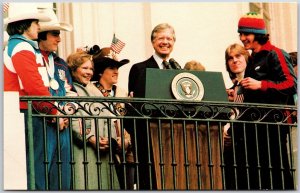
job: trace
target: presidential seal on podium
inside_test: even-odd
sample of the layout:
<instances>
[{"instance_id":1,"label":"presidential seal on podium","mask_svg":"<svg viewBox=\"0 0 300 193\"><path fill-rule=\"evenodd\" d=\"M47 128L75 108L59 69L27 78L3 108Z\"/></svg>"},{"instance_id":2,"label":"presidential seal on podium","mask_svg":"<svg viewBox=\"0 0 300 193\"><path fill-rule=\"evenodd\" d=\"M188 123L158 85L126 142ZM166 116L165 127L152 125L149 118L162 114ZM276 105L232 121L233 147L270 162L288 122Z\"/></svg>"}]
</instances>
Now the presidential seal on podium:
<instances>
[{"instance_id":1,"label":"presidential seal on podium","mask_svg":"<svg viewBox=\"0 0 300 193\"><path fill-rule=\"evenodd\" d=\"M204 95L204 88L202 83L198 77L193 74L185 72L184 73L180 73L175 76L172 81L171 86L172 92L175 98L181 100L197 100L201 101Z\"/></svg>"}]
</instances>

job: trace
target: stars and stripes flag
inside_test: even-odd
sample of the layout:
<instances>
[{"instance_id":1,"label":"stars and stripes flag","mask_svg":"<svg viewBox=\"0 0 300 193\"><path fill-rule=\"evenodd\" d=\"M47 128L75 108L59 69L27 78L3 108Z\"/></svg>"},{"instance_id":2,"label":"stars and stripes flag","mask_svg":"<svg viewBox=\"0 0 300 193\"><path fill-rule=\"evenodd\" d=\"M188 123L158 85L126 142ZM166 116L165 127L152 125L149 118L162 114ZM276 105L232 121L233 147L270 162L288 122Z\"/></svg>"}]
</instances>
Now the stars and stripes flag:
<instances>
[{"instance_id":1,"label":"stars and stripes flag","mask_svg":"<svg viewBox=\"0 0 300 193\"><path fill-rule=\"evenodd\" d=\"M243 103L244 99L244 97L242 87L243 86L239 85L239 82L238 84L235 88L235 92L234 96L235 94L234 101L234 102L241 103Z\"/></svg>"},{"instance_id":2,"label":"stars and stripes flag","mask_svg":"<svg viewBox=\"0 0 300 193\"><path fill-rule=\"evenodd\" d=\"M6 13L7 12L9 7L9 3L3 3L2 7L3 5L3 13Z\"/></svg>"},{"instance_id":3,"label":"stars and stripes flag","mask_svg":"<svg viewBox=\"0 0 300 193\"><path fill-rule=\"evenodd\" d=\"M119 54L125 45L125 43L120 40L117 38L116 38L115 34L114 34L111 45L111 49L116 53Z\"/></svg>"},{"instance_id":4,"label":"stars and stripes flag","mask_svg":"<svg viewBox=\"0 0 300 193\"><path fill-rule=\"evenodd\" d=\"M244 95L242 94L238 94L234 100L234 102L241 103L243 103L244 99Z\"/></svg>"}]
</instances>

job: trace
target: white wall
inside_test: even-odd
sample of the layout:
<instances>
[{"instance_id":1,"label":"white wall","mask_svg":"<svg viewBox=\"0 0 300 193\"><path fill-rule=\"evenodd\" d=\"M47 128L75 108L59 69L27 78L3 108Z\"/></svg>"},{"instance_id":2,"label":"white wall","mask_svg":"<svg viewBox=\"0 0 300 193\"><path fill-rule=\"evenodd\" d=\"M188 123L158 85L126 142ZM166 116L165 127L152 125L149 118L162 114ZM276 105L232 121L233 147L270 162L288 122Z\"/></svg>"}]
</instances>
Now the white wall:
<instances>
[{"instance_id":1,"label":"white wall","mask_svg":"<svg viewBox=\"0 0 300 193\"><path fill-rule=\"evenodd\" d=\"M24 114L19 111L19 92L4 92L3 96L4 102L5 100L3 110L4 112L3 116L4 120L3 127L4 128L3 135L3 186L4 190L27 190L26 162L26 154L25 135Z\"/></svg>"}]
</instances>

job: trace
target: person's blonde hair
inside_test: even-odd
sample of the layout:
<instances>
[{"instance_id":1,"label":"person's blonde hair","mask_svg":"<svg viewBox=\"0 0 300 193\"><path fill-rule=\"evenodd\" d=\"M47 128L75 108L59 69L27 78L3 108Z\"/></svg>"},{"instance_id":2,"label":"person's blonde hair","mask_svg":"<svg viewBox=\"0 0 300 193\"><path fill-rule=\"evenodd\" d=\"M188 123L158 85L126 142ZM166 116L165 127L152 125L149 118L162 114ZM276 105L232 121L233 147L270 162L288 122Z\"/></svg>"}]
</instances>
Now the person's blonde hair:
<instances>
[{"instance_id":1,"label":"person's blonde hair","mask_svg":"<svg viewBox=\"0 0 300 193\"><path fill-rule=\"evenodd\" d=\"M78 67L79 67L84 63L89 60L93 61L92 60L92 55L89 54L84 51L79 51L74 53L73 53L68 56L67 59L68 66L71 72L71 74L76 71ZM93 62L92 63L93 65Z\"/></svg>"},{"instance_id":2,"label":"person's blonde hair","mask_svg":"<svg viewBox=\"0 0 300 193\"><path fill-rule=\"evenodd\" d=\"M247 64L250 56L250 55L248 51L244 48L245 47L239 44L235 43L231 45L226 48L225 55L225 61L226 69L228 72L231 79L232 80L236 78L236 74L232 72L231 71L229 67L228 61L230 58L230 53L233 52L237 54L239 54L243 55L246 61Z\"/></svg>"},{"instance_id":3,"label":"person's blonde hair","mask_svg":"<svg viewBox=\"0 0 300 193\"><path fill-rule=\"evenodd\" d=\"M199 62L195 60L190 60L192 61L187 62L184 67L185 70L192 70L205 71L205 67Z\"/></svg>"}]
</instances>

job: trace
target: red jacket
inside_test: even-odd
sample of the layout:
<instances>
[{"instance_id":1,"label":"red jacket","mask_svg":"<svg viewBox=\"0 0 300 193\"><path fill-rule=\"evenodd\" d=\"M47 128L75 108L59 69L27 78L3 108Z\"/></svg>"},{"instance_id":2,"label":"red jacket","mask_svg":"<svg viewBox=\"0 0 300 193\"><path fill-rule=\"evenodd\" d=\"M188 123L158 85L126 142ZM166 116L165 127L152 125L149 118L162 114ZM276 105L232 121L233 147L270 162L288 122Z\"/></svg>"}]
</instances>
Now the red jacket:
<instances>
[{"instance_id":1,"label":"red jacket","mask_svg":"<svg viewBox=\"0 0 300 193\"><path fill-rule=\"evenodd\" d=\"M262 82L262 88L259 90L245 90L244 95L245 99L244 102L260 103L271 104L285 104L292 105L294 104L293 95L297 93L297 79L294 73L291 59L288 53L274 46L269 42L263 45L260 51L256 53L253 53L246 68L245 77L251 77Z\"/></svg>"},{"instance_id":2,"label":"red jacket","mask_svg":"<svg viewBox=\"0 0 300 193\"><path fill-rule=\"evenodd\" d=\"M6 46L4 53L4 91L18 91L20 96L51 96L47 86L45 86L44 82L41 75L38 71L43 68L41 57L35 54L38 47L37 42L29 40L20 35L14 35L10 37L7 47ZM41 108L48 107L52 108L52 105L48 103L39 104L35 102L35 106ZM20 109L27 109L27 102L20 102ZM51 114L55 114L57 110L54 110Z\"/></svg>"}]
</instances>

